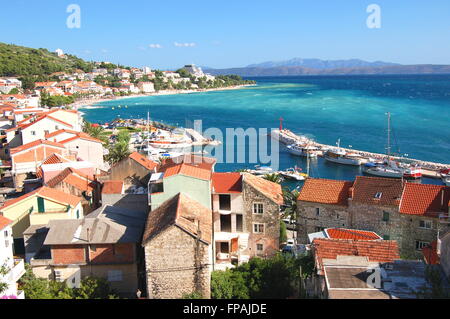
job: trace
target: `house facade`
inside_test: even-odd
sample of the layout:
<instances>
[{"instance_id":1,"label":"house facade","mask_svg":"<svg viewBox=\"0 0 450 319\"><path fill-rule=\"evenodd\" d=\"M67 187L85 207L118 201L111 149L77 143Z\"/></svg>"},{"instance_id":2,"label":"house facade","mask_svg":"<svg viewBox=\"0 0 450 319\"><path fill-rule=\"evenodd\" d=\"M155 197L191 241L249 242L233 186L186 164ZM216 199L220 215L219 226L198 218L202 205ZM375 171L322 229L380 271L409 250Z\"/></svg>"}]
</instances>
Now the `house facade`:
<instances>
[{"instance_id":1,"label":"house facade","mask_svg":"<svg viewBox=\"0 0 450 319\"><path fill-rule=\"evenodd\" d=\"M11 226L13 221L0 215L0 266L4 271L0 275L0 283L6 285L3 290L0 290L0 299L3 297L15 297L18 299L24 299L25 297L23 291L18 290L17 281L25 274L24 260L19 258L14 257L13 250L13 239Z\"/></svg>"},{"instance_id":2,"label":"house facade","mask_svg":"<svg viewBox=\"0 0 450 319\"><path fill-rule=\"evenodd\" d=\"M323 230L323 228L340 227L377 232L384 240L397 240L402 257L422 258L422 249L438 238L438 234L448 229L448 224L439 223L439 216L448 212L448 200L450 196L450 188L443 186L408 183L401 180L382 178L358 176L353 184L346 184L342 182L308 179L298 198L299 228L298 238L307 244L307 234Z\"/></svg>"}]
</instances>

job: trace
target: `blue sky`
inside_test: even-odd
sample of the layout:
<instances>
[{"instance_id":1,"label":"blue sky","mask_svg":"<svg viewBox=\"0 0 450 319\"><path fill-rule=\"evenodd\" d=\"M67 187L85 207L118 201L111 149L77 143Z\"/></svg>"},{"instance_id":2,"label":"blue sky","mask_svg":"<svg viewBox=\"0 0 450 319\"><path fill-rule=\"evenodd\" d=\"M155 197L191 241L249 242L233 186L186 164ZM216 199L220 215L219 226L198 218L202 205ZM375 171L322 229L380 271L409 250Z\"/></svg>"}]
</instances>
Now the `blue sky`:
<instances>
[{"instance_id":1,"label":"blue sky","mask_svg":"<svg viewBox=\"0 0 450 319\"><path fill-rule=\"evenodd\" d=\"M295 57L308 58L335 59L359 58L371 61L380 60L407 64L422 63L450 64L450 0L427 0L292 0L270 1L262 0L192 1L120 0L16 0L2 3L0 14L0 26L3 31L0 41L38 48L43 47L53 51L58 48L88 60L103 60L134 66L149 66L157 68L176 68L188 63L220 68L229 67L238 67L270 60L283 60ZM366 25L366 7L374 2L381 7L381 29L369 29ZM66 25L68 5L74 3L81 7L81 29L69 29ZM186 44L191 46L176 46L175 43Z\"/></svg>"}]
</instances>

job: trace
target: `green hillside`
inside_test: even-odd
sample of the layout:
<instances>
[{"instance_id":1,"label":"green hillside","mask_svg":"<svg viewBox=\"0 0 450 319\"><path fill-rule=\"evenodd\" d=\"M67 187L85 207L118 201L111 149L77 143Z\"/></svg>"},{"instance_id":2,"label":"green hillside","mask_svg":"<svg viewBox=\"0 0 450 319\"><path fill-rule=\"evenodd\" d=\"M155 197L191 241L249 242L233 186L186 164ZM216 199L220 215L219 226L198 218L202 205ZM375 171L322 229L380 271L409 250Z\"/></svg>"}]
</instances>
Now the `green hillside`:
<instances>
[{"instance_id":1,"label":"green hillside","mask_svg":"<svg viewBox=\"0 0 450 319\"><path fill-rule=\"evenodd\" d=\"M47 49L36 49L2 43L0 41L0 76L16 76L20 77L35 76L39 76L44 77L55 72L69 72L76 69L80 69L86 72L91 71L94 65L72 55L66 55L66 58L59 58L56 53L49 52Z\"/></svg>"}]
</instances>

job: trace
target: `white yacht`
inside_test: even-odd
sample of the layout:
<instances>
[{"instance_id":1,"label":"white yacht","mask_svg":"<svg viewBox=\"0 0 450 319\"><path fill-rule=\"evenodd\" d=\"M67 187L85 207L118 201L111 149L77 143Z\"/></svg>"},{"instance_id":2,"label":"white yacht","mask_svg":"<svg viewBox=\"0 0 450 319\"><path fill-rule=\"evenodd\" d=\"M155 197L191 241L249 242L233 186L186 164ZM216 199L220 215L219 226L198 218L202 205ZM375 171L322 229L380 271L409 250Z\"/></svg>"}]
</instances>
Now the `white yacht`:
<instances>
[{"instance_id":1,"label":"white yacht","mask_svg":"<svg viewBox=\"0 0 450 319\"><path fill-rule=\"evenodd\" d=\"M306 179L307 175L308 174L302 173L297 169L293 168L290 168L285 171L280 172L281 175L286 178L298 181L302 181Z\"/></svg>"},{"instance_id":2,"label":"white yacht","mask_svg":"<svg viewBox=\"0 0 450 319\"><path fill-rule=\"evenodd\" d=\"M324 155L325 160L336 163L340 164L349 165L360 166L362 163L361 157L357 154L347 153L345 150L337 148L335 149L331 149L327 151Z\"/></svg>"},{"instance_id":3,"label":"white yacht","mask_svg":"<svg viewBox=\"0 0 450 319\"><path fill-rule=\"evenodd\" d=\"M318 148L313 146L307 145L292 144L287 146L288 152L293 155L305 157L309 157L308 156L312 158L317 157L317 154Z\"/></svg>"}]
</instances>

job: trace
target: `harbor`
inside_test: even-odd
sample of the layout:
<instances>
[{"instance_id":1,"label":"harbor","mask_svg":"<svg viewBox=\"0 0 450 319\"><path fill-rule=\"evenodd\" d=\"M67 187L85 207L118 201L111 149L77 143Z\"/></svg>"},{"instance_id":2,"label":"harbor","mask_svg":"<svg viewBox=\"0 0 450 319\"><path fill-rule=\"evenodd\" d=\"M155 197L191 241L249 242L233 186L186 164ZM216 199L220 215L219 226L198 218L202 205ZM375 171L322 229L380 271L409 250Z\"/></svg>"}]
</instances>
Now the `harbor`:
<instances>
[{"instance_id":1,"label":"harbor","mask_svg":"<svg viewBox=\"0 0 450 319\"><path fill-rule=\"evenodd\" d=\"M323 157L327 151L337 147L330 145L322 144L308 138L306 136L298 135L289 130L280 126L280 129L271 130L270 136L286 146L296 144L301 144L316 148L315 152L319 157ZM441 177L441 171L450 167L450 164L437 163L433 162L400 157L396 156L391 156L391 160L407 162L413 165L419 165L422 169L422 176L427 178L440 179ZM360 159L362 164L365 164L374 159L380 161L384 160L387 156L386 154L381 154L341 147L339 148L348 153L357 155Z\"/></svg>"}]
</instances>

